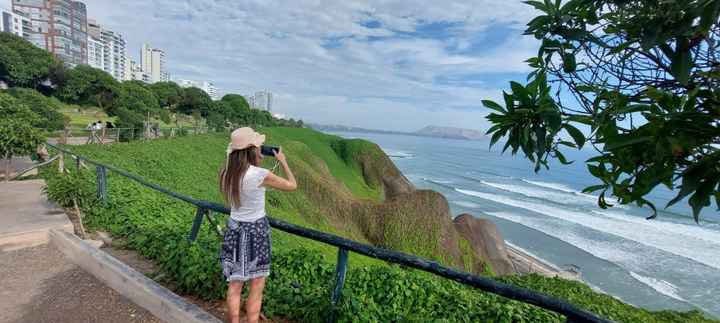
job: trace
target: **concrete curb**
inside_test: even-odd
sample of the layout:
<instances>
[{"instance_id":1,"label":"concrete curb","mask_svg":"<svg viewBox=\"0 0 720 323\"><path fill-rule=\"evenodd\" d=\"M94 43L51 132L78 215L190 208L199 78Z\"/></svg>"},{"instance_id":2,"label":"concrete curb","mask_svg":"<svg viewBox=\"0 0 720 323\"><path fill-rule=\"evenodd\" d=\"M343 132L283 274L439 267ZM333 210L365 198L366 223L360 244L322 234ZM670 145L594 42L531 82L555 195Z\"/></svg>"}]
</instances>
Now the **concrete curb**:
<instances>
[{"instance_id":1,"label":"concrete curb","mask_svg":"<svg viewBox=\"0 0 720 323\"><path fill-rule=\"evenodd\" d=\"M6 252L31 247L47 244L50 240L49 235L50 228L40 229L28 231L8 233L6 234L0 234L0 252ZM70 233L74 231L72 224L68 222L68 224L54 228Z\"/></svg>"},{"instance_id":2,"label":"concrete curb","mask_svg":"<svg viewBox=\"0 0 720 323\"><path fill-rule=\"evenodd\" d=\"M72 261L121 294L166 322L204 322L221 323L218 319L195 305L187 301L166 288L156 283L103 251L92 246L70 233L52 229L49 234L51 242Z\"/></svg>"}]
</instances>

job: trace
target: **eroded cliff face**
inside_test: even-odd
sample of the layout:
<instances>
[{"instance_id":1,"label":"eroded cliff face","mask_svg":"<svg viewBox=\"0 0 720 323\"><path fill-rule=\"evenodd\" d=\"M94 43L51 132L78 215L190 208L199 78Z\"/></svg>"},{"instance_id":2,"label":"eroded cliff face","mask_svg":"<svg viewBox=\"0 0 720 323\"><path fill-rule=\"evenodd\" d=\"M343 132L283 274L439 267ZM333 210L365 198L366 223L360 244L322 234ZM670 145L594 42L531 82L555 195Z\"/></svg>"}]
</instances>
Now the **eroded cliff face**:
<instances>
[{"instance_id":1,"label":"eroded cliff face","mask_svg":"<svg viewBox=\"0 0 720 323\"><path fill-rule=\"evenodd\" d=\"M514 268L508 253L504 239L493 222L487 219L478 219L469 214L461 214L453 220L454 226L459 234L470 242L473 250L479 258L489 262L494 272L499 275L506 275L514 273Z\"/></svg>"},{"instance_id":2,"label":"eroded cliff face","mask_svg":"<svg viewBox=\"0 0 720 323\"><path fill-rule=\"evenodd\" d=\"M490 265L494 272L501 275L513 273L507 257L504 241L494 225L488 220L478 220L468 215L463 215L454 223L446 197L432 190L417 190L377 145L365 141L341 140L332 147L344 161L359 170L368 186L382 191L382 198L378 201L355 198L344 184L332 177L322 160L303 160L307 167L299 167L300 189L319 209L320 213L328 215L328 221L333 225L351 234L354 239L362 240L378 246L410 253L478 274L486 273L486 264Z\"/></svg>"}]
</instances>

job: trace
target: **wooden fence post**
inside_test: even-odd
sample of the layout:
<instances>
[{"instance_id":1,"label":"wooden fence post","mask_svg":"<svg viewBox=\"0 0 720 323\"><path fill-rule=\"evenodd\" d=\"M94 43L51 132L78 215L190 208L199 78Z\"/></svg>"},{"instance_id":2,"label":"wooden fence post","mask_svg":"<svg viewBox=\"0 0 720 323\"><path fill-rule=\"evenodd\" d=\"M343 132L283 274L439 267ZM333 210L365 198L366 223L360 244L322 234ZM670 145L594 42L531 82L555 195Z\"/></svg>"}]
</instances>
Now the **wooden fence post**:
<instances>
[{"instance_id":1,"label":"wooden fence post","mask_svg":"<svg viewBox=\"0 0 720 323\"><path fill-rule=\"evenodd\" d=\"M62 152L59 153L58 166L58 171L62 174L64 171L64 153Z\"/></svg>"},{"instance_id":2,"label":"wooden fence post","mask_svg":"<svg viewBox=\"0 0 720 323\"><path fill-rule=\"evenodd\" d=\"M327 322L332 323L336 322L336 307L341 299L343 286L345 281L347 269L348 255L348 251L343 248L339 248L338 251L335 276L335 285L331 297L331 311L329 314Z\"/></svg>"}]
</instances>

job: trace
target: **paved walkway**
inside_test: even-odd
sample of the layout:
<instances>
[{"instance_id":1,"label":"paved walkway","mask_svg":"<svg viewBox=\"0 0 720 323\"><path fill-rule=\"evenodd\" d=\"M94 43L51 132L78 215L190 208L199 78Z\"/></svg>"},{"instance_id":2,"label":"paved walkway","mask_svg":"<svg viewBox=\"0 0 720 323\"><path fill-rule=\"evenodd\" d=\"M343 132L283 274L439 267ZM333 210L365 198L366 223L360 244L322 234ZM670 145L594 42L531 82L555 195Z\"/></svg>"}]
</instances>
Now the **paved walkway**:
<instances>
[{"instance_id":1,"label":"paved walkway","mask_svg":"<svg viewBox=\"0 0 720 323\"><path fill-rule=\"evenodd\" d=\"M63 211L45 198L41 192L43 181L39 180L0 182L0 323L13 322L161 322L147 311L131 302L68 260L63 254L48 243L48 231L53 228L59 228L72 232L72 225Z\"/></svg>"},{"instance_id":2,"label":"paved walkway","mask_svg":"<svg viewBox=\"0 0 720 323\"><path fill-rule=\"evenodd\" d=\"M45 183L41 180L0 182L0 251L7 251L47 243L47 232L53 228L60 228L72 233L72 225L63 210L47 200L42 193L42 188Z\"/></svg>"},{"instance_id":3,"label":"paved walkway","mask_svg":"<svg viewBox=\"0 0 720 323\"><path fill-rule=\"evenodd\" d=\"M146 310L136 305L71 262L52 245L47 244L8 252L0 252L0 322L6 323L35 322L118 322L162 322Z\"/></svg>"}]
</instances>

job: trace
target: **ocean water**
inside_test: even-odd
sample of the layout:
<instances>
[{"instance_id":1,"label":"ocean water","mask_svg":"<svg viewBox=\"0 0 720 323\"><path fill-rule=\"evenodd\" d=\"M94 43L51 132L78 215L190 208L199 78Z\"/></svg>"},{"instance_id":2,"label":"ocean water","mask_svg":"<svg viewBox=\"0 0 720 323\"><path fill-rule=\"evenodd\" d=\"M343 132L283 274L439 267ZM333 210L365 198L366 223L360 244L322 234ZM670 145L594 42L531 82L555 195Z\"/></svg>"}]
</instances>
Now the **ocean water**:
<instances>
[{"instance_id":1,"label":"ocean water","mask_svg":"<svg viewBox=\"0 0 720 323\"><path fill-rule=\"evenodd\" d=\"M591 151L568 151L566 156L575 162L570 165L551 164L551 169L534 173L530 162L520 156L500 155L501 144L489 150L487 141L468 141L399 135L335 132L342 137L367 139L379 144L401 170L416 187L437 190L446 196L454 215L467 213L494 221L507 241L562 268L578 267L583 280L596 290L609 294L631 304L653 310L666 309L686 310L695 308L720 318L720 222L720 215L715 204L703 211L700 224L696 224L685 201L660 212L656 220L645 220L651 213L650 209L627 205L613 207L605 210L598 208L596 195L581 193L582 188L599 183L587 172L584 161L591 156ZM660 209L675 195L663 187L653 192L649 197Z\"/></svg>"}]
</instances>

